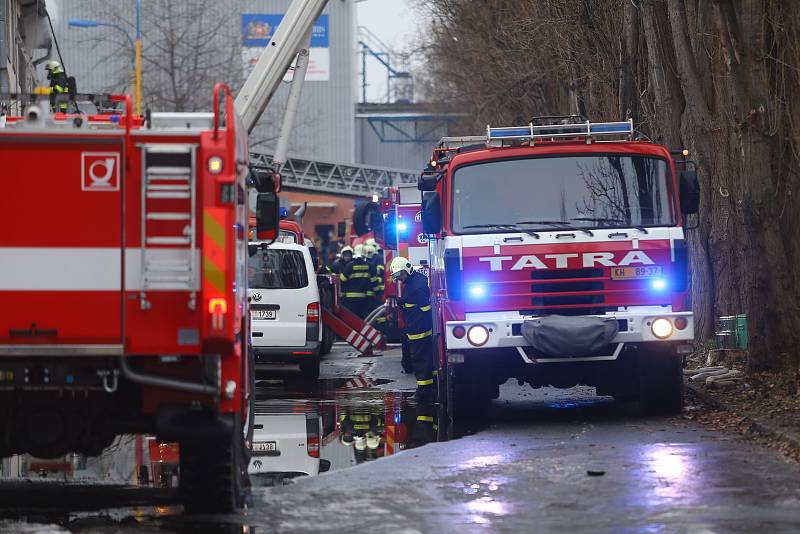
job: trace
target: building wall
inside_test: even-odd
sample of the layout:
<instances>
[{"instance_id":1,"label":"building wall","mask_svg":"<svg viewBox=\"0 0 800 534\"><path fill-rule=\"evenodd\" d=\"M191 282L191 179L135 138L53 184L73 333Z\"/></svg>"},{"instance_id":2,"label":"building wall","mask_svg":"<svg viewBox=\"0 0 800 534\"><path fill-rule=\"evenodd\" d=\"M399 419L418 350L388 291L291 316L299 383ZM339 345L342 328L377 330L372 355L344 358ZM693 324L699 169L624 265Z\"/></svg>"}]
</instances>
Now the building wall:
<instances>
[{"instance_id":1,"label":"building wall","mask_svg":"<svg viewBox=\"0 0 800 534\"><path fill-rule=\"evenodd\" d=\"M358 162L365 165L372 165L411 170L421 170L426 164L431 155L433 147L439 139L447 134L447 128L445 124L432 123L428 121L414 122L392 122L394 126L402 130L411 138L419 138L424 135L424 140L417 142L399 142L405 138L395 130L385 127L381 132L379 123L375 125L381 135L376 132L366 118L356 118L356 157Z\"/></svg>"},{"instance_id":2,"label":"building wall","mask_svg":"<svg viewBox=\"0 0 800 534\"><path fill-rule=\"evenodd\" d=\"M52 41L46 17L45 1L34 4L23 5L22 0L0 0L0 93L30 93L37 84L44 83L37 76L35 63L47 59ZM14 108L10 111L17 114L20 110Z\"/></svg>"},{"instance_id":3,"label":"building wall","mask_svg":"<svg viewBox=\"0 0 800 534\"><path fill-rule=\"evenodd\" d=\"M305 83L288 155L333 162L353 163L355 159L355 127L353 118L356 87L355 39L355 7L351 0L330 1L324 12L329 15L330 49L330 81L309 81ZM126 39L116 30L104 28L78 29L68 27L67 21L72 18L92 19L109 10L109 3L104 0L49 0L55 29L69 73L77 77L79 92L129 91L126 74L130 71L130 57L124 54L109 56L108 40L119 41L121 49ZM283 84L268 107L251 138L256 150L267 153L273 150L279 130L288 91L288 84ZM283 14L290 4L290 0L229 0L224 4L236 13L231 19L231 31L240 34L242 13ZM133 20L133 1L121 5L123 19ZM214 83L227 80L209 80L205 86L197 89L211 91ZM98 45L98 37L104 38L106 43ZM115 84L115 80L122 80L124 84ZM143 69L143 77L147 77L147 71Z\"/></svg>"}]
</instances>

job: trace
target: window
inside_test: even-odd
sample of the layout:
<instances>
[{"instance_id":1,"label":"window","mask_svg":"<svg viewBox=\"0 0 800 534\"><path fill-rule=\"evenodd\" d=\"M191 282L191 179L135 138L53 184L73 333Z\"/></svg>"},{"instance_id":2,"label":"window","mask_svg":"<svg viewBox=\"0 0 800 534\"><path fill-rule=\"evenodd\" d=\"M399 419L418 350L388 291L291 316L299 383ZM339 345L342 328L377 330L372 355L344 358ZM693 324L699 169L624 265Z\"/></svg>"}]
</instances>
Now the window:
<instances>
[{"instance_id":1,"label":"window","mask_svg":"<svg viewBox=\"0 0 800 534\"><path fill-rule=\"evenodd\" d=\"M268 249L259 251L249 258L248 273L249 287L256 289L298 289L307 287L309 283L308 275L303 253L296 250Z\"/></svg>"},{"instance_id":2,"label":"window","mask_svg":"<svg viewBox=\"0 0 800 534\"><path fill-rule=\"evenodd\" d=\"M458 233L496 232L499 226L519 225L522 229L541 230L563 227L586 228L606 228L640 226L661 226L674 224L670 201L669 172L667 162L658 158L624 155L550 157L491 161L457 168L453 177L453 230Z\"/></svg>"}]
</instances>

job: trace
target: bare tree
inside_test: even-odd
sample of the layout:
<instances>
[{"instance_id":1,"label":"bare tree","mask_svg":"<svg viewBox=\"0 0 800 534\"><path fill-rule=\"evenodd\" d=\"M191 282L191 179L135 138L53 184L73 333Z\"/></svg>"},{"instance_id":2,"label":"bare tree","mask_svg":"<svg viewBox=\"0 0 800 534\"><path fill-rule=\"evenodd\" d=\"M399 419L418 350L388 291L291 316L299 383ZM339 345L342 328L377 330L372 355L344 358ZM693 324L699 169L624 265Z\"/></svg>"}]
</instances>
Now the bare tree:
<instances>
[{"instance_id":1,"label":"bare tree","mask_svg":"<svg viewBox=\"0 0 800 534\"><path fill-rule=\"evenodd\" d=\"M750 317L751 363L756 368L798 367L800 328L800 209L797 203L800 165L800 12L790 0L545 0L528 3L510 0L420 0L419 9L427 9L431 23L421 47L427 58L427 91L435 98L470 114L473 129L479 131L488 123L511 124L539 113L585 111L595 120L618 120L630 115L638 119L639 128L653 139L675 148L688 147L700 171L703 188L698 228L689 232L692 280L692 300L700 336L710 337L716 316L745 312Z\"/></svg>"},{"instance_id":2,"label":"bare tree","mask_svg":"<svg viewBox=\"0 0 800 534\"><path fill-rule=\"evenodd\" d=\"M177 2L166 0L151 0L143 3L141 26L142 32L143 105L161 111L194 111L211 109L212 91L214 83L224 81L235 91L242 83L241 39L238 13L213 0L184 0ZM94 45L108 50L106 60L116 60L120 57L129 57L131 45L117 32L110 32L95 39ZM108 8L101 16L127 28L132 34L136 26L133 11ZM126 67L118 72L116 79L109 80L108 90L116 90L129 86L131 74Z\"/></svg>"}]
</instances>

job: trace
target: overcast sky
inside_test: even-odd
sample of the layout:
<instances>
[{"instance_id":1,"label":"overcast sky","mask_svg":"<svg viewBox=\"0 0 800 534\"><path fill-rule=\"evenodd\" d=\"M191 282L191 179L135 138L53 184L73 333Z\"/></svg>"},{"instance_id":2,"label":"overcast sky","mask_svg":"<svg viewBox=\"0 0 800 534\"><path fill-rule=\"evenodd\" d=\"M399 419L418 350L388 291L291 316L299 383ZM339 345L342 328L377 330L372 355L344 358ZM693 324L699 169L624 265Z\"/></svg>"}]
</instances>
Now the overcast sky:
<instances>
[{"instance_id":1,"label":"overcast sky","mask_svg":"<svg viewBox=\"0 0 800 534\"><path fill-rule=\"evenodd\" d=\"M401 51L407 48L409 43L417 36L419 19L411 7L411 0L365 0L357 4L358 25L368 28L390 47L396 50ZM373 99L386 92L385 81L386 73L374 61L369 64L367 69L370 86L368 90L369 97Z\"/></svg>"}]
</instances>

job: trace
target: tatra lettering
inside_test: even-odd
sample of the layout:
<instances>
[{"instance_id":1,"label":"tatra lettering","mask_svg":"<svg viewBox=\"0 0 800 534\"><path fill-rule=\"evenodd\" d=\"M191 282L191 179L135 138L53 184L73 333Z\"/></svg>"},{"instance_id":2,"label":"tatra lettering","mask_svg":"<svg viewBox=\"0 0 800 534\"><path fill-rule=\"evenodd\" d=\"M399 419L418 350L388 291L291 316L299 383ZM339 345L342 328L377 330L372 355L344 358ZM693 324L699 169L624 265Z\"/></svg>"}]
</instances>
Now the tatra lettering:
<instances>
[{"instance_id":1,"label":"tatra lettering","mask_svg":"<svg viewBox=\"0 0 800 534\"><path fill-rule=\"evenodd\" d=\"M519 259L511 268L511 270L521 270L528 267L532 267L538 269L548 269L547 265L540 260L537 256L533 255L527 255L519 258Z\"/></svg>"},{"instance_id":2,"label":"tatra lettering","mask_svg":"<svg viewBox=\"0 0 800 534\"><path fill-rule=\"evenodd\" d=\"M480 262L488 262L491 271L501 271L505 268L515 271L532 268L537 269L564 269L569 268L571 262L573 267L578 267L581 261L584 268L624 266L635 265L652 265L656 263L643 251L637 250L627 252L619 262L615 262L615 253L610 252L570 253L547 254L542 257L549 261L545 263L538 255L524 255L514 260L514 256L495 256L478 258ZM513 260L513 264L509 267L504 267L504 262Z\"/></svg>"},{"instance_id":3,"label":"tatra lettering","mask_svg":"<svg viewBox=\"0 0 800 534\"><path fill-rule=\"evenodd\" d=\"M635 250L627 253L625 257L619 262L618 266L625 266L630 265L634 263L645 265L652 265L655 263L642 251Z\"/></svg>"},{"instance_id":4,"label":"tatra lettering","mask_svg":"<svg viewBox=\"0 0 800 534\"><path fill-rule=\"evenodd\" d=\"M491 271L502 271L502 262L513 259L511 256L495 256L493 257L485 257L479 258L479 261L484 262L489 262Z\"/></svg>"},{"instance_id":5,"label":"tatra lettering","mask_svg":"<svg viewBox=\"0 0 800 534\"><path fill-rule=\"evenodd\" d=\"M615 266L613 253L600 252L598 253L583 253L583 267L590 268L598 264L604 266Z\"/></svg>"},{"instance_id":6,"label":"tatra lettering","mask_svg":"<svg viewBox=\"0 0 800 534\"><path fill-rule=\"evenodd\" d=\"M569 254L552 254L544 255L546 259L556 259L556 268L562 269L568 267L568 262L569 258L577 258L579 255L576 253Z\"/></svg>"}]
</instances>

